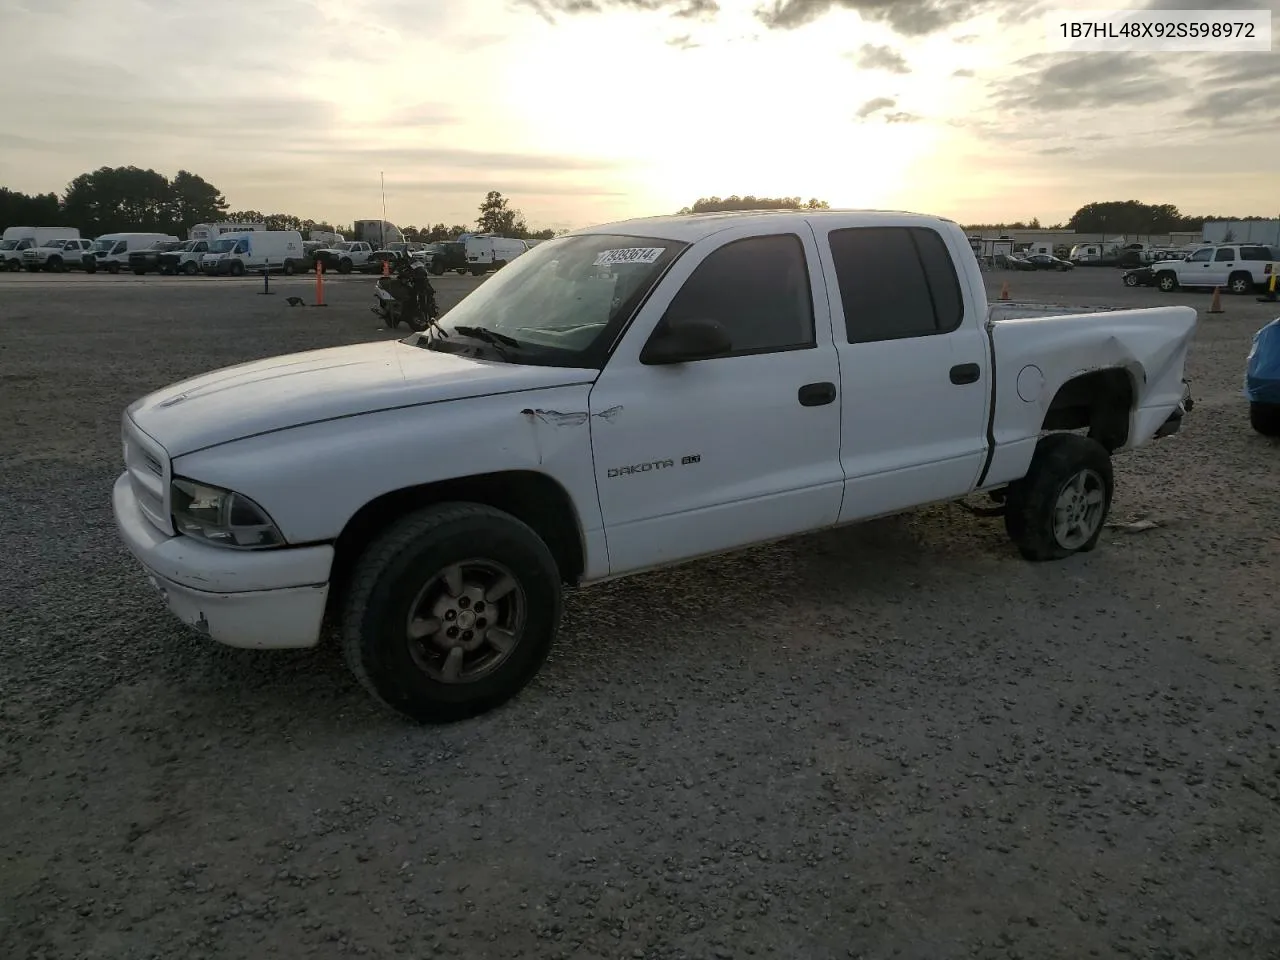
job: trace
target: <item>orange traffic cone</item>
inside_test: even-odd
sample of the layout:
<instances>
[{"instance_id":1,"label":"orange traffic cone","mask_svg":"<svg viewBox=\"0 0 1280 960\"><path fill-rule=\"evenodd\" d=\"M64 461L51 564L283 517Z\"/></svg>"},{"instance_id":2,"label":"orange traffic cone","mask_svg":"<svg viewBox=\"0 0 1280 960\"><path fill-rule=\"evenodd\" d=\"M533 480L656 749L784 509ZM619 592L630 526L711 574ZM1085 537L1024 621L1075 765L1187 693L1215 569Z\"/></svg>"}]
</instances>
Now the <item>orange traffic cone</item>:
<instances>
[{"instance_id":1,"label":"orange traffic cone","mask_svg":"<svg viewBox=\"0 0 1280 960\"><path fill-rule=\"evenodd\" d=\"M382 259L382 276L386 277L390 276L389 259Z\"/></svg>"},{"instance_id":2,"label":"orange traffic cone","mask_svg":"<svg viewBox=\"0 0 1280 960\"><path fill-rule=\"evenodd\" d=\"M1006 301L1010 299L1009 282L1005 281L1002 286L998 299Z\"/></svg>"},{"instance_id":3,"label":"orange traffic cone","mask_svg":"<svg viewBox=\"0 0 1280 960\"><path fill-rule=\"evenodd\" d=\"M1219 314L1225 312L1221 304L1220 288L1215 286L1211 303L1207 313L1212 314Z\"/></svg>"}]
</instances>

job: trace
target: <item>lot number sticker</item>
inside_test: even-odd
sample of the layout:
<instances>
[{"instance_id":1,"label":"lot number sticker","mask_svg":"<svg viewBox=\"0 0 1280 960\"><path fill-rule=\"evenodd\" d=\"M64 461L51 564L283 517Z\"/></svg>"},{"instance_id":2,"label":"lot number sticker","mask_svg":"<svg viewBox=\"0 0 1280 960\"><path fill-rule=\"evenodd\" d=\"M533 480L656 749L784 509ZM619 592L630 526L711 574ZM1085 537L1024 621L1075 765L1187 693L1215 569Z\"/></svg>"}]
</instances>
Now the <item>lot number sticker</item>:
<instances>
[{"instance_id":1,"label":"lot number sticker","mask_svg":"<svg viewBox=\"0 0 1280 960\"><path fill-rule=\"evenodd\" d=\"M656 261L662 254L665 248L622 248L606 250L599 253L594 261L594 265L635 264L650 264Z\"/></svg>"}]
</instances>

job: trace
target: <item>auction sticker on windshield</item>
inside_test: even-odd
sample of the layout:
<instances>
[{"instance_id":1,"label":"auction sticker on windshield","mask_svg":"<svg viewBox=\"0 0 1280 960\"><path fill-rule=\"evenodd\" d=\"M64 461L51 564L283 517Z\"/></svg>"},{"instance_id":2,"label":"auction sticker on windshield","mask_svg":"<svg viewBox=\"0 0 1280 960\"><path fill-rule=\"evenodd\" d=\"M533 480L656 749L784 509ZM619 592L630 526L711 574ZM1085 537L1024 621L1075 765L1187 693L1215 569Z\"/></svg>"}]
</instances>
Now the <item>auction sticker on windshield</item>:
<instances>
[{"instance_id":1,"label":"auction sticker on windshield","mask_svg":"<svg viewBox=\"0 0 1280 960\"><path fill-rule=\"evenodd\" d=\"M656 248L652 247L644 248L634 247L632 248L620 248L601 251L595 258L593 265L634 264L652 264L663 254L665 248Z\"/></svg>"}]
</instances>

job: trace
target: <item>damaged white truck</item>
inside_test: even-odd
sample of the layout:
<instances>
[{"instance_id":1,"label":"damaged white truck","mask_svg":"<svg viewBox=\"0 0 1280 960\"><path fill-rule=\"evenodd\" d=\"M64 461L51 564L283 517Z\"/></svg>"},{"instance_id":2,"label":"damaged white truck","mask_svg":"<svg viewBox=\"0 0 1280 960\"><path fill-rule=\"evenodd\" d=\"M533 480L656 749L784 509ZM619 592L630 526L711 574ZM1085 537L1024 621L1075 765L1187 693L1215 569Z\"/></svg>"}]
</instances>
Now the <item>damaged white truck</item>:
<instances>
[{"instance_id":1,"label":"damaged white truck","mask_svg":"<svg viewBox=\"0 0 1280 960\"><path fill-rule=\"evenodd\" d=\"M1181 306L1091 313L986 301L982 275L960 227L949 220L902 213L825 211L718 214L641 219L586 229L542 243L487 280L428 330L400 340L312 351L229 367L160 390L131 404L123 416L124 471L112 491L119 532L174 614L217 642L253 648L310 647L335 626L350 666L366 687L392 709L419 720L457 720L494 707L517 693L542 665L558 628L564 589L986 491L1002 504L1010 539L1031 560L1055 560L1096 546L1112 497L1111 455L1177 430L1190 403L1182 373L1197 314Z\"/></svg>"}]
</instances>

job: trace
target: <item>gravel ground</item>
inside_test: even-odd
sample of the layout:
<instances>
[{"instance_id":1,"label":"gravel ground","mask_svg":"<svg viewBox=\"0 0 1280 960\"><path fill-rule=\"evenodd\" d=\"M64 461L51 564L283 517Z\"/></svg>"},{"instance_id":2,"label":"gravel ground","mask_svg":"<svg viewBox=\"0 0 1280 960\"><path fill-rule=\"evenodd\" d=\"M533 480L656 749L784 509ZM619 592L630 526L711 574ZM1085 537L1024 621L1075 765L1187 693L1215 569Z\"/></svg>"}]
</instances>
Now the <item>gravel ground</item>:
<instances>
[{"instance_id":1,"label":"gravel ground","mask_svg":"<svg viewBox=\"0 0 1280 960\"><path fill-rule=\"evenodd\" d=\"M165 614L116 536L107 497L120 467L119 412L136 395L207 368L287 351L387 337L369 312L369 278L329 282L327 310L288 308L285 293L312 296L305 280L277 282L271 298L240 281L0 276L0 731L0 958L296 957L643 958L1280 957L1280 678L1275 651L1280 446L1250 433L1240 386L1250 335L1279 310L1228 296L1225 315L1203 316L1189 368L1199 403L1182 435L1119 459L1114 520L1155 519L1148 532L1108 531L1097 553L1043 566L1021 562L998 523L946 506L585 590L569 600L563 637L541 676L509 706L464 725L417 729L379 710L353 681L335 651L260 653L212 647ZM990 274L1020 298L1104 305L1209 304L1207 295L1125 290L1110 269L1061 276ZM438 283L447 306L475 284L448 276Z\"/></svg>"}]
</instances>

